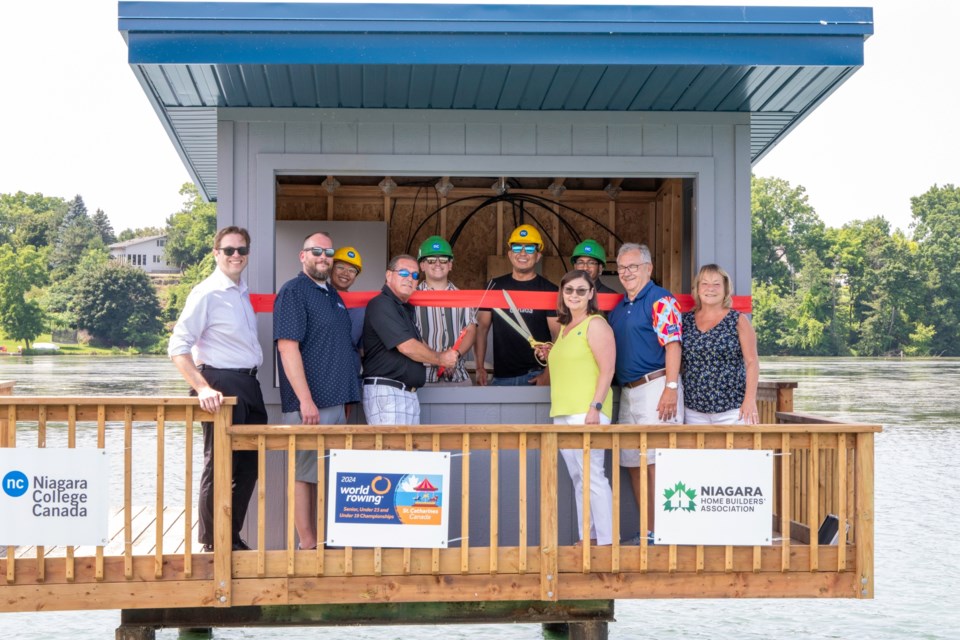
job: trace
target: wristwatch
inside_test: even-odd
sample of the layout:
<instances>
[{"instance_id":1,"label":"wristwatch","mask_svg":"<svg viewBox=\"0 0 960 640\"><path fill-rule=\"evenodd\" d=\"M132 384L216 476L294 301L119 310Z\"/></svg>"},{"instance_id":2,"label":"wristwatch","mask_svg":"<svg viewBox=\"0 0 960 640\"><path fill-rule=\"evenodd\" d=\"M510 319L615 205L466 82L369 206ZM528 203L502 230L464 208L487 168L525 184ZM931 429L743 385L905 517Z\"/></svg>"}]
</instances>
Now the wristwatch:
<instances>
[{"instance_id":1,"label":"wristwatch","mask_svg":"<svg viewBox=\"0 0 960 640\"><path fill-rule=\"evenodd\" d=\"M674 381L675 382L666 382L665 387L672 390L677 390L678 388L678 382Z\"/></svg>"},{"instance_id":2,"label":"wristwatch","mask_svg":"<svg viewBox=\"0 0 960 640\"><path fill-rule=\"evenodd\" d=\"M603 403L599 402L595 402L591 406L599 411L603 409Z\"/></svg>"}]
</instances>

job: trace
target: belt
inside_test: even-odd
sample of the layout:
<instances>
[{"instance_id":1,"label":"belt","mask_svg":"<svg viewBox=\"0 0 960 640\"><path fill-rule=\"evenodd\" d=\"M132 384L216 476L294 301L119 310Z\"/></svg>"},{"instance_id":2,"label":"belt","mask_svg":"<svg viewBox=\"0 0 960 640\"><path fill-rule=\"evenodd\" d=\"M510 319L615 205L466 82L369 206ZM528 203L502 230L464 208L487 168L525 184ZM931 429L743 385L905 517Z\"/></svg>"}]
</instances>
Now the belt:
<instances>
[{"instance_id":1,"label":"belt","mask_svg":"<svg viewBox=\"0 0 960 640\"><path fill-rule=\"evenodd\" d=\"M214 371L223 371L243 374L255 377L257 376L258 369L257 367L247 368L219 368L204 364L202 364L197 367L201 371L209 370Z\"/></svg>"},{"instance_id":2,"label":"belt","mask_svg":"<svg viewBox=\"0 0 960 640\"><path fill-rule=\"evenodd\" d=\"M409 387L402 382L387 378L379 377L363 378L363 386L385 386L394 388L413 393L415 393L417 389L416 387Z\"/></svg>"},{"instance_id":3,"label":"belt","mask_svg":"<svg viewBox=\"0 0 960 640\"><path fill-rule=\"evenodd\" d=\"M623 387L630 388L634 388L645 384L654 380L665 376L666 374L665 369L661 369L650 373L643 376L637 380L624 384Z\"/></svg>"}]
</instances>

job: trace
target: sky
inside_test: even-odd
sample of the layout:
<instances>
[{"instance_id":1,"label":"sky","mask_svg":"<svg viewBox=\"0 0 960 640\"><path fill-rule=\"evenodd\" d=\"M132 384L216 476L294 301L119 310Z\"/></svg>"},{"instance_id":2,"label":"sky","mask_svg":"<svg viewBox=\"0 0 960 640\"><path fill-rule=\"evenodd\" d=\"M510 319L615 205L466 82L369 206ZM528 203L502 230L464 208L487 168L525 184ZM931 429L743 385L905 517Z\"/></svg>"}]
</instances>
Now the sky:
<instances>
[{"instance_id":1,"label":"sky","mask_svg":"<svg viewBox=\"0 0 960 640\"><path fill-rule=\"evenodd\" d=\"M0 193L36 192L68 199L81 193L90 212L103 208L116 230L163 225L166 218L181 208L180 186L191 179L126 61L126 46L117 29L116 0L25 0L0 2ZM960 129L957 125L960 59L960 2L932 0L875 0L871 2L733 1L691 0L677 4L723 5L873 6L875 33L865 44L865 64L754 167L755 175L781 178L804 188L816 212L830 227L882 214L896 228L908 231L911 221L910 198L926 192L932 185L960 184ZM525 4L591 4L588 0L534 2Z\"/></svg>"}]
</instances>

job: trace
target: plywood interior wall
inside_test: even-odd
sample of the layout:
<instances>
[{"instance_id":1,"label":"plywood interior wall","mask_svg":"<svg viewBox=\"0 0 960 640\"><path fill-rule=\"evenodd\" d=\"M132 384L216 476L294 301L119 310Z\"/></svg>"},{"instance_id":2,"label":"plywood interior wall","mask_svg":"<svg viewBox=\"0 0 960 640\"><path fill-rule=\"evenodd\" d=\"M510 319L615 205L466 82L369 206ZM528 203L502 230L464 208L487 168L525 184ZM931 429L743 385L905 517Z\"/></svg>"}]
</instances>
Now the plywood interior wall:
<instances>
[{"instance_id":1,"label":"plywood interior wall","mask_svg":"<svg viewBox=\"0 0 960 640\"><path fill-rule=\"evenodd\" d=\"M648 244L654 257L654 280L675 291L686 291L688 283L683 282L684 238L689 232L689 212L684 212L682 179L539 179L507 178L508 195L544 199L543 206L524 202L522 213L518 204L504 201L480 205L497 194L490 188L498 178L448 178L453 185L446 198L434 187L443 177L392 179L398 186L384 190L380 185L385 177L279 176L277 187L277 220L354 221L386 221L388 230L388 257L404 252L415 255L422 240L435 233L449 239L462 222L463 227L453 246L455 258L452 280L462 289L484 288L487 279L510 271L505 253L507 236L520 220L540 228L545 244L542 273L556 283L570 267L569 256L579 240L590 237L602 243L608 254L606 269L615 283L615 255L622 241ZM359 244L349 238L336 238L339 244Z\"/></svg>"}]
</instances>

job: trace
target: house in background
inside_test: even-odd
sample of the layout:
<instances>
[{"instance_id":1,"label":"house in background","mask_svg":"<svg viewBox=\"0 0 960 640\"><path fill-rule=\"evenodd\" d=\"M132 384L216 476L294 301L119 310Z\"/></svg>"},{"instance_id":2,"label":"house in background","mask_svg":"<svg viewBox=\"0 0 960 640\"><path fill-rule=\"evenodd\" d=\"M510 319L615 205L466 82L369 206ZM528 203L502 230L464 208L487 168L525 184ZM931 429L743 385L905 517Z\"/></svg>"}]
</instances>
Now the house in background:
<instances>
[{"instance_id":1,"label":"house in background","mask_svg":"<svg viewBox=\"0 0 960 640\"><path fill-rule=\"evenodd\" d=\"M165 234L147 237L137 238L109 245L111 258L121 261L141 269L149 274L170 274L179 273L177 266L167 262L164 253L166 238Z\"/></svg>"}]
</instances>

